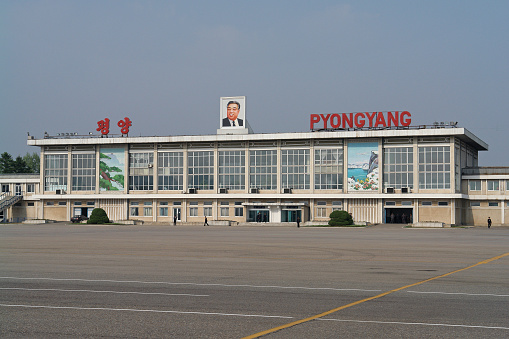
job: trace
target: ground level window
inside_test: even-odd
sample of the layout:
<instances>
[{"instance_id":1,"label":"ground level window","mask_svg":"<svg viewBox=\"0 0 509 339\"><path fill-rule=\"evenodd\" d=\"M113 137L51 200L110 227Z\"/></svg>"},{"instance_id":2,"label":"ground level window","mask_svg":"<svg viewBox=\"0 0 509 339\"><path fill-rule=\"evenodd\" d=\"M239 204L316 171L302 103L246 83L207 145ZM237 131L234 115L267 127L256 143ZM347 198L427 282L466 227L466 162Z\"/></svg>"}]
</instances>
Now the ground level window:
<instances>
[{"instance_id":1,"label":"ground level window","mask_svg":"<svg viewBox=\"0 0 509 339\"><path fill-rule=\"evenodd\" d=\"M499 203L497 202L489 202L489 207L498 207L499 205Z\"/></svg>"},{"instance_id":2,"label":"ground level window","mask_svg":"<svg viewBox=\"0 0 509 339\"><path fill-rule=\"evenodd\" d=\"M152 216L152 207L144 207L144 216Z\"/></svg>"},{"instance_id":3,"label":"ground level window","mask_svg":"<svg viewBox=\"0 0 509 339\"><path fill-rule=\"evenodd\" d=\"M196 207L190 207L189 210L189 215L192 216L198 216L198 208Z\"/></svg>"},{"instance_id":4,"label":"ground level window","mask_svg":"<svg viewBox=\"0 0 509 339\"><path fill-rule=\"evenodd\" d=\"M317 208L317 217L322 218L323 218L327 217L326 208Z\"/></svg>"},{"instance_id":5,"label":"ground level window","mask_svg":"<svg viewBox=\"0 0 509 339\"><path fill-rule=\"evenodd\" d=\"M139 214L139 212L138 207L131 207L130 210L130 216L138 216Z\"/></svg>"},{"instance_id":6,"label":"ground level window","mask_svg":"<svg viewBox=\"0 0 509 339\"><path fill-rule=\"evenodd\" d=\"M438 206L448 206L448 202L444 201L439 201L438 204Z\"/></svg>"},{"instance_id":7,"label":"ground level window","mask_svg":"<svg viewBox=\"0 0 509 339\"><path fill-rule=\"evenodd\" d=\"M212 215L212 207L204 207L204 216L211 217Z\"/></svg>"},{"instance_id":8,"label":"ground level window","mask_svg":"<svg viewBox=\"0 0 509 339\"><path fill-rule=\"evenodd\" d=\"M244 211L243 207L235 207L235 216L238 217L242 217L243 215L243 209Z\"/></svg>"},{"instance_id":9,"label":"ground level window","mask_svg":"<svg viewBox=\"0 0 509 339\"><path fill-rule=\"evenodd\" d=\"M160 207L159 211L159 215L162 216L168 216L168 207Z\"/></svg>"},{"instance_id":10,"label":"ground level window","mask_svg":"<svg viewBox=\"0 0 509 339\"><path fill-rule=\"evenodd\" d=\"M222 217L229 216L229 207L221 207L220 210L220 214Z\"/></svg>"}]
</instances>

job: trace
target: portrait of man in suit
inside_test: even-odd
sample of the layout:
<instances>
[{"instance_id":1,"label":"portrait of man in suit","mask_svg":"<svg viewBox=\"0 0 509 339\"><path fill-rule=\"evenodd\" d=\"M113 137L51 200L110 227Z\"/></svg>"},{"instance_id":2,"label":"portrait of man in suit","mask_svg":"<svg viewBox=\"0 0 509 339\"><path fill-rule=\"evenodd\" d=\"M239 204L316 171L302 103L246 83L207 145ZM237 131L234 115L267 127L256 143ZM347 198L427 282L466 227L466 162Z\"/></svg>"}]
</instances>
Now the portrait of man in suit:
<instances>
[{"instance_id":1,"label":"portrait of man in suit","mask_svg":"<svg viewBox=\"0 0 509 339\"><path fill-rule=\"evenodd\" d=\"M227 109L226 116L227 117L222 120L222 126L225 127L243 127L244 125L243 120L239 118L238 117L240 110L240 103L236 101L229 101L227 105Z\"/></svg>"}]
</instances>

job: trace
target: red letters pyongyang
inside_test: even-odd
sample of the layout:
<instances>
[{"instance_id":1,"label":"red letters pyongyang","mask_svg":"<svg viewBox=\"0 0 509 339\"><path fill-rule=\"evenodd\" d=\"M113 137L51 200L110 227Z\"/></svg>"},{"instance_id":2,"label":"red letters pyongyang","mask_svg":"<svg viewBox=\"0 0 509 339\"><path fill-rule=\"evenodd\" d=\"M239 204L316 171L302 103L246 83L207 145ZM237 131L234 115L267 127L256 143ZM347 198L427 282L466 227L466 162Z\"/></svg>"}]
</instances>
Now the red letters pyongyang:
<instances>
[{"instance_id":1,"label":"red letters pyongyang","mask_svg":"<svg viewBox=\"0 0 509 339\"><path fill-rule=\"evenodd\" d=\"M365 112L351 113L317 114L310 114L310 130L321 129L357 128L398 127L408 127L411 123L411 114L407 111L400 112L397 111L393 112ZM315 124L319 124L316 127Z\"/></svg>"}]
</instances>

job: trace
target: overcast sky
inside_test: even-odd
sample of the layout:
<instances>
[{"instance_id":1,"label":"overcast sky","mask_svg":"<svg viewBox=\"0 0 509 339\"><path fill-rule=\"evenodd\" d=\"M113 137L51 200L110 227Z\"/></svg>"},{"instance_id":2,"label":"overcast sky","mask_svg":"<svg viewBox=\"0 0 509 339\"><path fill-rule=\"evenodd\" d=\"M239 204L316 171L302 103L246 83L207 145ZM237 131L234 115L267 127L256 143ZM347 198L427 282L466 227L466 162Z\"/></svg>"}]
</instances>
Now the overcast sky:
<instances>
[{"instance_id":1,"label":"overcast sky","mask_svg":"<svg viewBox=\"0 0 509 339\"><path fill-rule=\"evenodd\" d=\"M129 136L153 136L217 134L220 96L246 96L246 116L255 133L309 131L310 113L329 113L407 110L412 113L412 125L431 124L435 121L457 121L490 145L490 151L480 153L480 166L509 165L508 139L509 77L509 1L259 1L26 1L2 0L0 4L0 152L6 151L15 156L39 150L26 146L27 132L41 139L46 130L51 136L61 132L96 133L97 121L107 118L111 119L110 133L120 133L115 122L127 116L133 121Z\"/></svg>"}]
</instances>

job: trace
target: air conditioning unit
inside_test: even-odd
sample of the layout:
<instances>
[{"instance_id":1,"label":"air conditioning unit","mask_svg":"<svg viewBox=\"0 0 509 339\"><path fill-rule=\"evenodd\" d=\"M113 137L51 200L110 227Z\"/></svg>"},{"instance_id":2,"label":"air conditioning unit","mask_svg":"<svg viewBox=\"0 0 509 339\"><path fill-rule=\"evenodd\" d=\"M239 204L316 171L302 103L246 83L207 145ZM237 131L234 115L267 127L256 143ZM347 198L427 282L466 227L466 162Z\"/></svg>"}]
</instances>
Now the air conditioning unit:
<instances>
[{"instance_id":1,"label":"air conditioning unit","mask_svg":"<svg viewBox=\"0 0 509 339\"><path fill-rule=\"evenodd\" d=\"M188 191L189 192L187 193L194 194L197 192L196 188L189 188Z\"/></svg>"},{"instance_id":2,"label":"air conditioning unit","mask_svg":"<svg viewBox=\"0 0 509 339\"><path fill-rule=\"evenodd\" d=\"M401 189L401 193L410 193L411 191L409 187L402 187Z\"/></svg>"},{"instance_id":3,"label":"air conditioning unit","mask_svg":"<svg viewBox=\"0 0 509 339\"><path fill-rule=\"evenodd\" d=\"M254 194L258 193L258 188L250 188L250 193Z\"/></svg>"},{"instance_id":4,"label":"air conditioning unit","mask_svg":"<svg viewBox=\"0 0 509 339\"><path fill-rule=\"evenodd\" d=\"M55 193L58 195L59 195L63 194L63 190L59 189L57 189Z\"/></svg>"},{"instance_id":5,"label":"air conditioning unit","mask_svg":"<svg viewBox=\"0 0 509 339\"><path fill-rule=\"evenodd\" d=\"M153 168L153 164L148 164L148 168Z\"/></svg>"},{"instance_id":6,"label":"air conditioning unit","mask_svg":"<svg viewBox=\"0 0 509 339\"><path fill-rule=\"evenodd\" d=\"M219 188L219 192L220 194L224 194L227 193L227 188Z\"/></svg>"},{"instance_id":7,"label":"air conditioning unit","mask_svg":"<svg viewBox=\"0 0 509 339\"><path fill-rule=\"evenodd\" d=\"M394 193L394 187L387 187L386 189L386 193Z\"/></svg>"},{"instance_id":8,"label":"air conditioning unit","mask_svg":"<svg viewBox=\"0 0 509 339\"><path fill-rule=\"evenodd\" d=\"M288 194L292 193L292 189L290 188L283 188L283 192L284 194Z\"/></svg>"}]
</instances>

